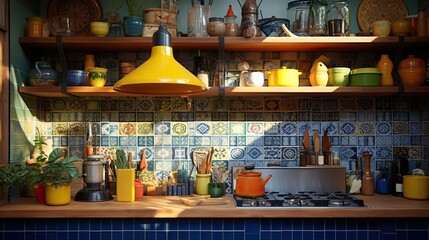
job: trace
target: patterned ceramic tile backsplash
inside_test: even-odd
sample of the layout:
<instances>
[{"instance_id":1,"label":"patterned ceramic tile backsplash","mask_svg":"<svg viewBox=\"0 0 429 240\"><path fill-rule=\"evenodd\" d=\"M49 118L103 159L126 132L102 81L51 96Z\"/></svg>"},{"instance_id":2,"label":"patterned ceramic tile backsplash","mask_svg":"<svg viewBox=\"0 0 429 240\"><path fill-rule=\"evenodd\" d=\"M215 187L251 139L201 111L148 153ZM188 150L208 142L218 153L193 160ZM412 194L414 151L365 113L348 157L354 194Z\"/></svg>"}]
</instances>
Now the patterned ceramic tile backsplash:
<instances>
[{"instance_id":1,"label":"patterned ceramic tile backsplash","mask_svg":"<svg viewBox=\"0 0 429 240\"><path fill-rule=\"evenodd\" d=\"M316 129L320 134L327 130L333 145L333 151L339 154L342 165L348 167L350 162L367 149L374 153L372 167L375 172L388 165L398 151L402 149L406 150L412 167L419 163L420 167L428 172L429 146L429 102L427 97L357 98L308 98L290 97L216 98L193 98L192 110L188 112L184 101L180 98L143 98L90 98L86 99L58 98L40 100L40 109L51 109L38 112L44 115L46 134L52 139L55 146L68 147L72 154L81 156L87 137L89 122L91 122L92 132L97 135L93 142L99 151L104 153L113 148L119 148L133 152L135 162L139 161L143 147L148 158L150 170L158 172L160 176L168 176L168 172L178 170L185 174L189 174L191 165L190 156L192 151L199 147L215 147L214 159L216 164L231 166L239 166L252 161L258 166L265 166L269 163L278 162L283 166L296 166L304 130L308 127L312 135Z\"/></svg>"}]
</instances>

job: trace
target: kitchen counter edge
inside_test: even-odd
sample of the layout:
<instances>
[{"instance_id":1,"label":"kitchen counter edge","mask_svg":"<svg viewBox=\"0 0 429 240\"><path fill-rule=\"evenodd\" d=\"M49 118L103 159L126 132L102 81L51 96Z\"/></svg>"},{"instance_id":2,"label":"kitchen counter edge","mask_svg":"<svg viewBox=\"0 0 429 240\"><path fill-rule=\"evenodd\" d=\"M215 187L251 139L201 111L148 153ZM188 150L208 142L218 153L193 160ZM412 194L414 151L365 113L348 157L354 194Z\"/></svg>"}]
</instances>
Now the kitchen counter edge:
<instances>
[{"instance_id":1,"label":"kitchen counter edge","mask_svg":"<svg viewBox=\"0 0 429 240\"><path fill-rule=\"evenodd\" d=\"M181 203L180 197L174 196L146 196L139 200L132 202L118 202L115 200L103 202L79 202L72 200L70 204L63 206L48 206L36 203L35 199L31 198L22 198L14 200L4 205L0 206L0 218L388 218L411 217L429 217L429 200L413 200L387 195L377 195L371 196L356 195L360 198L363 199L367 207L357 208L326 208L308 207L280 208L276 207L252 208L236 208L232 195L228 195L223 198L230 200L227 205L212 205L188 206Z\"/></svg>"}]
</instances>

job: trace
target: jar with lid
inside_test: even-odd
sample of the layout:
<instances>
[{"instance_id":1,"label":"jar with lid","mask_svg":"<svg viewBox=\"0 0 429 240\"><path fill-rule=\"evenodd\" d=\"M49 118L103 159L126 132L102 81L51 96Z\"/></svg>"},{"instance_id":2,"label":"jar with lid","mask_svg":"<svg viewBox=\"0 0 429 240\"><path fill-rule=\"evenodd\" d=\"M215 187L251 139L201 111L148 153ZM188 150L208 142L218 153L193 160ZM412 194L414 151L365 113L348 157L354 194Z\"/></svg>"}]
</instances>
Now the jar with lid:
<instances>
[{"instance_id":1,"label":"jar with lid","mask_svg":"<svg viewBox=\"0 0 429 240\"><path fill-rule=\"evenodd\" d=\"M309 35L314 36L322 36L326 35L327 32L326 27L326 20L327 4L326 0L312 0L310 8L309 16L309 20L308 27Z\"/></svg>"},{"instance_id":2,"label":"jar with lid","mask_svg":"<svg viewBox=\"0 0 429 240\"><path fill-rule=\"evenodd\" d=\"M312 1L305 1L299 0L297 1L293 1L288 4L287 15L288 19L292 22L291 27L291 31L295 34L299 36L307 36L309 35L308 30L308 21L311 2Z\"/></svg>"},{"instance_id":3,"label":"jar with lid","mask_svg":"<svg viewBox=\"0 0 429 240\"><path fill-rule=\"evenodd\" d=\"M237 22L236 24L236 20L237 16L234 13L232 7L232 5L229 5L229 7L227 13L225 17L225 21L226 29L225 35L226 37L231 36L239 36L239 28Z\"/></svg>"},{"instance_id":4,"label":"jar with lid","mask_svg":"<svg viewBox=\"0 0 429 240\"><path fill-rule=\"evenodd\" d=\"M209 36L220 36L225 34L226 30L226 26L224 22L224 19L220 17L211 17L210 19L209 17L209 22L207 26L207 32Z\"/></svg>"},{"instance_id":5,"label":"jar with lid","mask_svg":"<svg viewBox=\"0 0 429 240\"><path fill-rule=\"evenodd\" d=\"M327 22L328 32L330 36L347 36L350 34L350 30L349 26L350 22L349 15L348 1L336 0L335 0L329 9L327 15Z\"/></svg>"}]
</instances>

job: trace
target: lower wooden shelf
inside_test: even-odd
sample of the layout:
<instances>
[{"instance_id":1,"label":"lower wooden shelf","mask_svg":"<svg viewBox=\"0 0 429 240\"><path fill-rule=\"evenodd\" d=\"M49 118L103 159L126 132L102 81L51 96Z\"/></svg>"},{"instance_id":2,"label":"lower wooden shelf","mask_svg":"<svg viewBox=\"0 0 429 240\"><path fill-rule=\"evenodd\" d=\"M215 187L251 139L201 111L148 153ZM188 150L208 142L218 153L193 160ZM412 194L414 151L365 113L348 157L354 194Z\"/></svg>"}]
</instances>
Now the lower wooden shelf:
<instances>
[{"instance_id":1,"label":"lower wooden shelf","mask_svg":"<svg viewBox=\"0 0 429 240\"><path fill-rule=\"evenodd\" d=\"M429 94L429 86L409 87L405 88L403 93L399 93L399 88L395 86L365 87L353 87L349 86L343 87L336 87L332 86L324 87L319 87L303 86L301 87L215 87L210 87L206 93L191 96L194 97L247 97L254 96L258 97L273 96L295 96L318 97L380 97L391 96L397 94L408 96L416 96ZM78 86L73 86L67 87L66 93L62 93L59 86L52 87L38 86L23 86L18 89L21 94L29 95L39 97L68 97L72 96L81 97L141 97L146 95L122 93L114 91L112 86L104 87Z\"/></svg>"}]
</instances>

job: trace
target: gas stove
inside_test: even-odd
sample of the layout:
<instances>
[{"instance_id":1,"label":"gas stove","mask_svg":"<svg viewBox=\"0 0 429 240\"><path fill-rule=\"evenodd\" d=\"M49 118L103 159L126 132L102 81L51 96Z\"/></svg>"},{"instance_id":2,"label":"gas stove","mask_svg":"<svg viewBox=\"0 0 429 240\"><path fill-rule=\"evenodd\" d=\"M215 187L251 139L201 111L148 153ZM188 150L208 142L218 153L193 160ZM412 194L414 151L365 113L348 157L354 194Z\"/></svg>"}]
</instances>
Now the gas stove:
<instances>
[{"instance_id":1,"label":"gas stove","mask_svg":"<svg viewBox=\"0 0 429 240\"><path fill-rule=\"evenodd\" d=\"M336 208L347 207L351 208L358 207L366 207L363 201L355 196L350 194L338 192L328 193L321 193L309 191L305 191L307 192L290 193L270 192L265 194L264 196L251 198L241 197L234 195L235 202L237 207L281 207L285 208L292 207L329 207Z\"/></svg>"}]
</instances>

